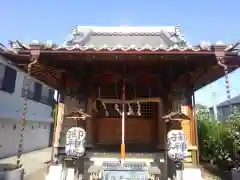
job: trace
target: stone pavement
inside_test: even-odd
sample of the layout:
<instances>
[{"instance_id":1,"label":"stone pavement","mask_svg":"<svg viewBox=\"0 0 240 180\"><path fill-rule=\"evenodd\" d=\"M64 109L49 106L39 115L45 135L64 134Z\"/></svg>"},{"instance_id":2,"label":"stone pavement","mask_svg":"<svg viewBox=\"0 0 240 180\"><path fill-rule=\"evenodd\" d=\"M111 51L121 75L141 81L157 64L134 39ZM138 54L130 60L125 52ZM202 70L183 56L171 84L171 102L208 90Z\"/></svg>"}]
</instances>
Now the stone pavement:
<instances>
[{"instance_id":1,"label":"stone pavement","mask_svg":"<svg viewBox=\"0 0 240 180\"><path fill-rule=\"evenodd\" d=\"M36 180L43 180L42 177L43 177L44 169L44 162L49 161L51 158L51 148L46 148L44 149L27 153L23 154L21 158L21 163L23 164L25 171L25 176L27 180L35 180L34 176L35 178L36 176ZM18 157L14 156L9 158L4 159L0 159L0 163L16 163ZM41 179L40 177L41 175Z\"/></svg>"}]
</instances>

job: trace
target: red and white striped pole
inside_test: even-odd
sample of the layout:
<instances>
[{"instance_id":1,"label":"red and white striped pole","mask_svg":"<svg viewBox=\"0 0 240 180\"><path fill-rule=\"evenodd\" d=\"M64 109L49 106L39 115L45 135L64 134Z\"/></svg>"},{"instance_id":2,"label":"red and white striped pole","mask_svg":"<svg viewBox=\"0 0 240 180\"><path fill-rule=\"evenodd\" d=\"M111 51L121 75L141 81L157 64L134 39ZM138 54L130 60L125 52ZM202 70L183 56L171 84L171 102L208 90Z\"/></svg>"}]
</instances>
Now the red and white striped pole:
<instances>
[{"instance_id":1,"label":"red and white striped pole","mask_svg":"<svg viewBox=\"0 0 240 180\"><path fill-rule=\"evenodd\" d=\"M121 124L122 128L121 126L122 132L122 136L121 140L122 138L121 145L121 162L123 162L124 161L126 156L125 147L125 122L126 114L125 105L126 95L125 97L126 89L125 81L123 78L122 83L122 101L123 99L122 107L122 111L121 118L122 116Z\"/></svg>"}]
</instances>

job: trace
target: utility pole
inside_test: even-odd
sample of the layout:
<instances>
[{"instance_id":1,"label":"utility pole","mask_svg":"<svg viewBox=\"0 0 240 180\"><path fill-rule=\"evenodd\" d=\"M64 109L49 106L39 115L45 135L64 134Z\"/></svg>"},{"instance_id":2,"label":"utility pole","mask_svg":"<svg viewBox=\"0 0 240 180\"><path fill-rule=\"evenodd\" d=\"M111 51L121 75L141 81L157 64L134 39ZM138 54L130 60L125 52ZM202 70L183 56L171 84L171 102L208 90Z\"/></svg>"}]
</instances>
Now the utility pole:
<instances>
[{"instance_id":1,"label":"utility pole","mask_svg":"<svg viewBox=\"0 0 240 180\"><path fill-rule=\"evenodd\" d=\"M216 101L216 93L213 88L213 86L211 83L212 94L213 108L214 119L217 120L218 120L217 110Z\"/></svg>"}]
</instances>

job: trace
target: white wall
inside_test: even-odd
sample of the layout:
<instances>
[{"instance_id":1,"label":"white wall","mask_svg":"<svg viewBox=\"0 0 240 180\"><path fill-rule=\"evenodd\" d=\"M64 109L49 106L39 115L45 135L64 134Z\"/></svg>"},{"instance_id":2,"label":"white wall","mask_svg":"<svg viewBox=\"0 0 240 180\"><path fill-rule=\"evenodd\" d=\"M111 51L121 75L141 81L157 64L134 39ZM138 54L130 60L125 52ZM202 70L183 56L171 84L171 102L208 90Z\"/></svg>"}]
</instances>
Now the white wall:
<instances>
[{"instance_id":1,"label":"white wall","mask_svg":"<svg viewBox=\"0 0 240 180\"><path fill-rule=\"evenodd\" d=\"M21 113L23 112L24 102L24 98L21 96L22 92L23 82L24 78L27 74L21 71L17 68L8 63L4 58L0 56L0 63L4 64L13 68L17 70L17 74L15 87L15 91L11 94L0 90L0 158L12 156L17 154L17 148L19 143L20 133L20 125ZM24 152L27 152L43 148L48 147L49 142L50 128L50 124L53 120L51 114L52 110L51 106L47 105L28 99L27 104L26 124L24 134ZM34 78L31 78L37 82L40 82ZM16 125L16 129L12 129L14 125Z\"/></svg>"},{"instance_id":2,"label":"white wall","mask_svg":"<svg viewBox=\"0 0 240 180\"><path fill-rule=\"evenodd\" d=\"M11 120L9 119L5 119L1 118L0 121L0 158L3 158L11 156L17 155L18 146L20 138L20 121ZM35 150L45 148L49 145L49 140L50 124L45 122L40 122L30 121L26 121L24 133L24 152L34 151ZM16 129L12 128L16 125Z\"/></svg>"},{"instance_id":3,"label":"white wall","mask_svg":"<svg viewBox=\"0 0 240 180\"><path fill-rule=\"evenodd\" d=\"M0 90L0 117L8 118L18 120L20 119L21 112L23 111L24 103L24 99L21 95L22 91L24 76L26 76L26 73L18 71L17 74L16 80L15 91L13 94L8 93ZM48 122L52 122L51 111L52 113L52 107L41 103L40 102L36 102L32 100L28 99L28 103L27 108L28 108L26 116L27 121L28 120L37 121ZM6 60L2 57L0 55L0 63L7 64Z\"/></svg>"}]
</instances>

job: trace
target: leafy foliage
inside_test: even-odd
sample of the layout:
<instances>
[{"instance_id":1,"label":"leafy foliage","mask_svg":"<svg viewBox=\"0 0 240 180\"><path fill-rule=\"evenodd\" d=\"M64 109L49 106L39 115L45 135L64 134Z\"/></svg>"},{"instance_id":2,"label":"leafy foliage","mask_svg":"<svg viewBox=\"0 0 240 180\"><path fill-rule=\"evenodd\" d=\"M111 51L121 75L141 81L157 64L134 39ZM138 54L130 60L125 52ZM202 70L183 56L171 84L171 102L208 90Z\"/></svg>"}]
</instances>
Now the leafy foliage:
<instances>
[{"instance_id":1,"label":"leafy foliage","mask_svg":"<svg viewBox=\"0 0 240 180\"><path fill-rule=\"evenodd\" d=\"M240 150L240 112L234 111L226 120L222 121L218 121L211 119L208 109L200 108L197 113L198 125L198 134L199 142L200 156L201 160L208 161L224 168L229 168L234 166L238 166L237 155Z\"/></svg>"}]
</instances>

